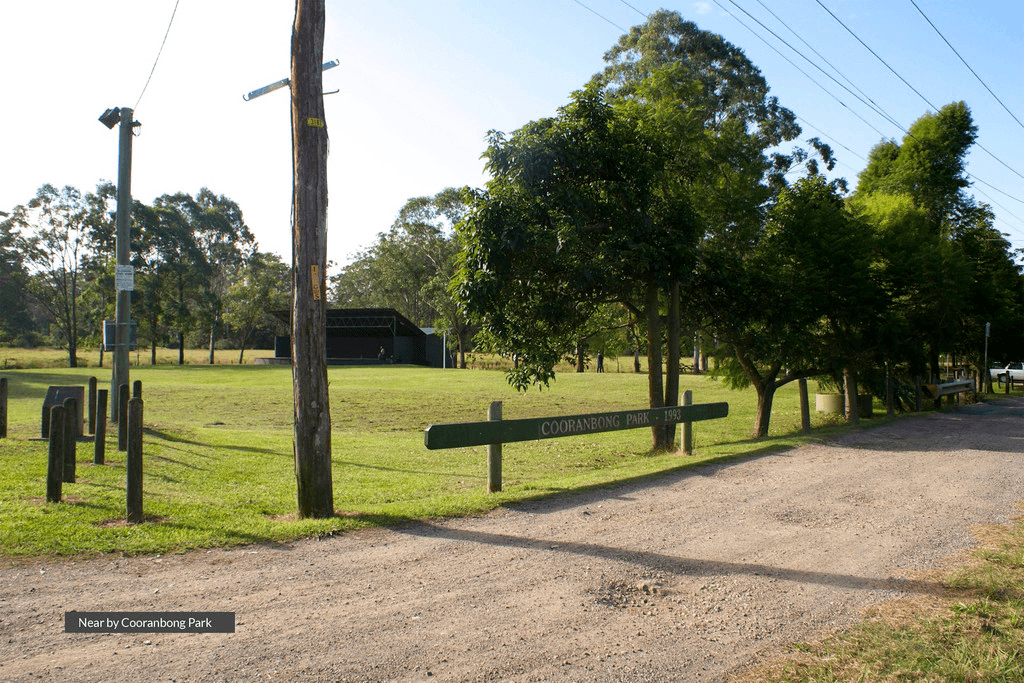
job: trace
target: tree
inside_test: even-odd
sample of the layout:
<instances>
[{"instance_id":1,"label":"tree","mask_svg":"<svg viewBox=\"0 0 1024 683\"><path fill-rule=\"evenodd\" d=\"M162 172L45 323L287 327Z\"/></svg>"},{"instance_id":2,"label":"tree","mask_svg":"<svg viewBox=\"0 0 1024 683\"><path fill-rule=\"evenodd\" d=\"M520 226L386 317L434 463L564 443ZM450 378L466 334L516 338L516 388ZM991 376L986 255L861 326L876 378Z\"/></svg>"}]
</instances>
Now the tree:
<instances>
[{"instance_id":1,"label":"tree","mask_svg":"<svg viewBox=\"0 0 1024 683\"><path fill-rule=\"evenodd\" d=\"M244 267L229 287L225 297L224 321L238 332L239 354L238 363L242 364L247 342L254 330L263 325L275 322L269 311L287 308L290 283L290 270L276 254L258 252L250 257Z\"/></svg>"},{"instance_id":2,"label":"tree","mask_svg":"<svg viewBox=\"0 0 1024 683\"><path fill-rule=\"evenodd\" d=\"M660 293L690 268L696 225L688 197L676 191L672 152L652 120L650 111L642 107L613 107L596 84L574 93L570 104L560 109L557 117L528 124L509 137L493 132L485 155L492 178L485 191L466 193L470 211L457 229L465 247L453 290L470 319L480 325L484 337L496 352L517 358L508 380L519 389L551 381L557 362L573 353L589 320L606 302L619 301L641 314L647 322L650 406L654 408L666 405L662 379ZM653 427L652 442L657 449L669 446L665 428Z\"/></svg>"},{"instance_id":3,"label":"tree","mask_svg":"<svg viewBox=\"0 0 1024 683\"><path fill-rule=\"evenodd\" d=\"M80 276L88 249L85 220L86 210L80 191L67 185L60 190L46 183L26 207L15 207L11 221L23 230L28 230L29 234L22 234L22 249L31 268L30 291L49 316L59 338L67 348L69 367L77 367L78 338L81 315L78 307L81 291Z\"/></svg>"},{"instance_id":4,"label":"tree","mask_svg":"<svg viewBox=\"0 0 1024 683\"><path fill-rule=\"evenodd\" d=\"M766 223L746 250L705 248L691 290L698 308L704 312L706 325L724 347L716 371L733 389L753 385L758 397L754 437L767 436L774 395L778 388L795 379L855 367L863 350L867 327L878 304L869 270L872 242L866 228L848 213L837 187L815 173L783 189L768 211Z\"/></svg>"},{"instance_id":5,"label":"tree","mask_svg":"<svg viewBox=\"0 0 1024 683\"><path fill-rule=\"evenodd\" d=\"M333 516L330 410L326 365L326 229L328 188L326 173L328 137L324 116L321 70L325 22L325 0L297 0L292 36L291 109L293 159L293 208L292 365L293 369L295 461L299 518Z\"/></svg>"},{"instance_id":6,"label":"tree","mask_svg":"<svg viewBox=\"0 0 1024 683\"><path fill-rule=\"evenodd\" d=\"M16 346L32 345L33 336L33 324L27 304L29 278L19 236L15 229L17 220L8 216L0 222L0 344Z\"/></svg>"},{"instance_id":7,"label":"tree","mask_svg":"<svg viewBox=\"0 0 1024 683\"><path fill-rule=\"evenodd\" d=\"M933 376L939 375L939 353L957 351L960 338L980 339L985 322L980 319L1001 312L986 303L991 292L1001 290L1016 300L1018 288L1011 256L1005 248L995 248L998 236L992 228L992 212L967 193L966 155L978 135L969 110L963 102L954 102L921 117L911 127L901 143L885 140L872 150L868 164L860 176L853 205L872 219L876 229L887 235L892 250L885 258L889 286L906 313L906 324L920 341L916 355L925 358ZM1008 276L1013 285L997 286L989 276L995 272ZM908 244L907 230L893 229L896 224L915 225L914 241ZM985 262L985 272L973 268ZM972 308L971 301L984 307ZM919 367L917 357L910 362Z\"/></svg>"},{"instance_id":8,"label":"tree","mask_svg":"<svg viewBox=\"0 0 1024 683\"><path fill-rule=\"evenodd\" d=\"M223 195L217 195L205 187L200 189L195 198L185 193L163 196L156 201L157 208L176 210L187 226L187 236L175 231L176 239L185 249L182 257L189 258L195 290L193 298L194 315L187 316L179 313L179 329L186 327L195 319L208 329L209 361L213 365L215 354L215 345L223 314L223 300L232 279L242 267L244 260L258 249L255 240L245 223L241 209L234 201ZM185 299L183 286L180 299Z\"/></svg>"}]
</instances>

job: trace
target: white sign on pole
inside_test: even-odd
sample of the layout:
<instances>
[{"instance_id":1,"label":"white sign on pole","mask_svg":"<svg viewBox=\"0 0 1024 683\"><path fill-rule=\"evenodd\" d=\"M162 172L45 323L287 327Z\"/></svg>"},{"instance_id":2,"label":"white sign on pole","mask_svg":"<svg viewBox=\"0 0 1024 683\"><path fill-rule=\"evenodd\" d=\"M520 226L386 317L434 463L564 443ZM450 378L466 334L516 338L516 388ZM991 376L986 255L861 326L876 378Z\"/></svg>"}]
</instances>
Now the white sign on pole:
<instances>
[{"instance_id":1,"label":"white sign on pole","mask_svg":"<svg viewBox=\"0 0 1024 683\"><path fill-rule=\"evenodd\" d=\"M116 291L134 291L134 267L130 265L115 265L115 287Z\"/></svg>"}]
</instances>

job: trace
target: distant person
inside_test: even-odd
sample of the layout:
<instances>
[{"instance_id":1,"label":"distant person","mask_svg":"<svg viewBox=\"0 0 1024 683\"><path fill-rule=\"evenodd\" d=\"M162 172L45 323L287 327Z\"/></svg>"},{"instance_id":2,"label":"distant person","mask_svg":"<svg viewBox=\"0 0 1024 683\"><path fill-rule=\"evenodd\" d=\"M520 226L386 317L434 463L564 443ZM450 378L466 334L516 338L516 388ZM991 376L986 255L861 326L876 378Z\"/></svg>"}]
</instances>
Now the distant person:
<instances>
[{"instance_id":1,"label":"distant person","mask_svg":"<svg viewBox=\"0 0 1024 683\"><path fill-rule=\"evenodd\" d=\"M597 358L597 367L596 372L600 373L604 373L604 359L602 351L598 351L596 358Z\"/></svg>"},{"instance_id":2,"label":"distant person","mask_svg":"<svg viewBox=\"0 0 1024 683\"><path fill-rule=\"evenodd\" d=\"M379 362L383 362L385 358L385 349L382 345L379 350L378 356L378 360Z\"/></svg>"}]
</instances>

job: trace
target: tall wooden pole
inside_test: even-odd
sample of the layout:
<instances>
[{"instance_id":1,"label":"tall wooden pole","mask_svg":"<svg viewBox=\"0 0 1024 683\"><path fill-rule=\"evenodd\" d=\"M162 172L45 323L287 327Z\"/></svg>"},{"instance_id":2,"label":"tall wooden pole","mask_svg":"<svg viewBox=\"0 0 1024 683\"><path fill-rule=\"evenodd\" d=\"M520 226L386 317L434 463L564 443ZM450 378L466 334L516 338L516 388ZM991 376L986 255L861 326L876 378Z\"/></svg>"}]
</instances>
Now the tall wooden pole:
<instances>
[{"instance_id":1,"label":"tall wooden pole","mask_svg":"<svg viewBox=\"0 0 1024 683\"><path fill-rule=\"evenodd\" d=\"M131 188L133 110L128 108L121 108L119 128L119 169L118 176L115 244L116 264L118 268L130 268L130 234ZM110 395L117 396L119 385L130 383L129 340L129 332L131 289L123 284L116 285L115 313L116 327ZM120 402L111 400L111 421L119 421Z\"/></svg>"},{"instance_id":2,"label":"tall wooden pole","mask_svg":"<svg viewBox=\"0 0 1024 683\"><path fill-rule=\"evenodd\" d=\"M293 247L292 358L294 401L294 447L298 516L322 518L333 515L333 492L331 462L331 429L326 360L326 282L327 158L328 138L324 112L321 69L325 26L325 0L297 0L292 37L291 81L293 168Z\"/></svg>"}]
</instances>

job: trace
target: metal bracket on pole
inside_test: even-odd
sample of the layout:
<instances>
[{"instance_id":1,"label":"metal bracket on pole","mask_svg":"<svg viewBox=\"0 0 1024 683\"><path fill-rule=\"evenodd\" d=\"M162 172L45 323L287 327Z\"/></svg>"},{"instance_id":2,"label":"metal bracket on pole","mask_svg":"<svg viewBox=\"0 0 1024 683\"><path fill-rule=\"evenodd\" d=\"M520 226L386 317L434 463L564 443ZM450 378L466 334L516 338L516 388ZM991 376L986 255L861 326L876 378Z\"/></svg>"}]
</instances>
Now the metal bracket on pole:
<instances>
[{"instance_id":1,"label":"metal bracket on pole","mask_svg":"<svg viewBox=\"0 0 1024 683\"><path fill-rule=\"evenodd\" d=\"M254 90L243 96L243 100L249 101L258 97L290 85L290 78L286 78L269 85ZM339 66L340 61L336 59L325 63L321 66L321 71L325 71L332 68ZM327 94L334 94L332 93L324 93Z\"/></svg>"}]
</instances>

